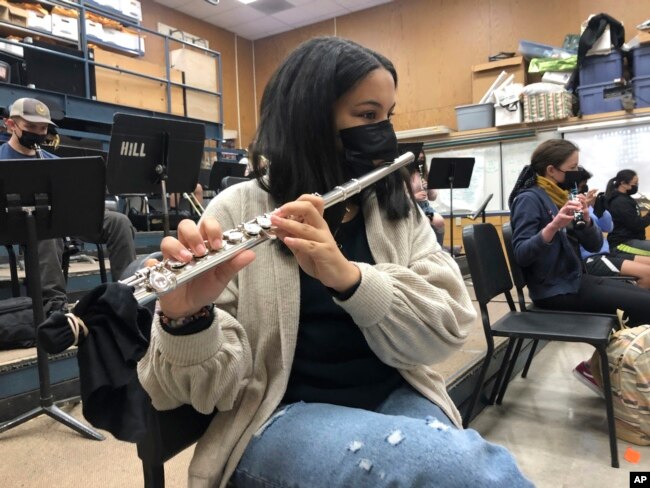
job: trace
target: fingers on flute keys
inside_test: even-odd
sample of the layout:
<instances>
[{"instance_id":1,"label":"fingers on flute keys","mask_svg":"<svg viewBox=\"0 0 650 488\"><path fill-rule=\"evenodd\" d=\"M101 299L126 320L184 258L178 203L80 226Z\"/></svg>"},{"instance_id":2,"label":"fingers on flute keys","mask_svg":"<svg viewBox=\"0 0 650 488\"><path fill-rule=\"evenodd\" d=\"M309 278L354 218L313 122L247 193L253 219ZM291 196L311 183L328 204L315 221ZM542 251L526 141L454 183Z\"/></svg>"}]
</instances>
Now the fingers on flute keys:
<instances>
[{"instance_id":1,"label":"fingers on flute keys","mask_svg":"<svg viewBox=\"0 0 650 488\"><path fill-rule=\"evenodd\" d=\"M204 256L208 253L210 249L219 249L221 245L221 228L218 222L213 218L206 217L199 225L188 219L181 221L178 226L177 233L178 238L174 238L169 236L164 238L161 244L161 249L165 258L176 260L182 262L188 262L195 257L199 258Z\"/></svg>"}]
</instances>

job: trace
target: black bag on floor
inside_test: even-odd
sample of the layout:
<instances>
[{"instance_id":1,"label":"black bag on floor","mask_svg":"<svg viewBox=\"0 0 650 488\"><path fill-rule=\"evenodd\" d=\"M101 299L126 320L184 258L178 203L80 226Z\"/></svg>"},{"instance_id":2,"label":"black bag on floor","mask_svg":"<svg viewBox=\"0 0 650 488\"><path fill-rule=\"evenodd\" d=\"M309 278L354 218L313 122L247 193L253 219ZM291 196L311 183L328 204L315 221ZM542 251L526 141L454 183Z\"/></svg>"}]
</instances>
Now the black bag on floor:
<instances>
[{"instance_id":1,"label":"black bag on floor","mask_svg":"<svg viewBox=\"0 0 650 488\"><path fill-rule=\"evenodd\" d=\"M0 301L0 350L4 350L34 347L36 344L35 331L33 321L32 299L28 297L15 297Z\"/></svg>"}]
</instances>

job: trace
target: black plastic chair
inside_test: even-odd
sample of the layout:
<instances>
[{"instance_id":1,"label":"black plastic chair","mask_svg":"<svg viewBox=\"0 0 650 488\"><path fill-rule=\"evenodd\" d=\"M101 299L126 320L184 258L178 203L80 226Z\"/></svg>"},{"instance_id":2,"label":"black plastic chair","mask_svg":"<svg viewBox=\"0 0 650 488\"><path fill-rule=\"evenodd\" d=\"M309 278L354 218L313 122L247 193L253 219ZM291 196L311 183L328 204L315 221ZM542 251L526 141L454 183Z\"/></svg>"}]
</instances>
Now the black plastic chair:
<instances>
[{"instance_id":1,"label":"black plastic chair","mask_svg":"<svg viewBox=\"0 0 650 488\"><path fill-rule=\"evenodd\" d=\"M145 488L165 488L164 463L186 448L198 441L205 431L216 412L208 415L201 414L190 405L183 405L178 408L166 411L159 411L150 405L148 410L146 435L137 444L137 453L142 462ZM125 270L122 277L128 277L144 267L145 262L150 259L162 260L162 253L158 251L136 259ZM155 302L151 302L145 306L153 313Z\"/></svg>"},{"instance_id":2,"label":"black plastic chair","mask_svg":"<svg viewBox=\"0 0 650 488\"><path fill-rule=\"evenodd\" d=\"M62 255L62 269L65 281L67 283L68 279L70 260L71 257L80 254L82 243L74 238L66 238L64 241L64 247ZM99 266L101 283L107 283L108 281L105 263L105 257L102 243L96 242L95 243L97 250L97 258Z\"/></svg>"},{"instance_id":3,"label":"black plastic chair","mask_svg":"<svg viewBox=\"0 0 650 488\"><path fill-rule=\"evenodd\" d=\"M164 488L165 484L164 463L197 441L207 429L216 412L208 415L201 414L190 405L183 405L175 409L167 411L159 411L150 406L147 432L145 437L137 443L137 449L138 455L142 462L145 488Z\"/></svg>"},{"instance_id":4,"label":"black plastic chair","mask_svg":"<svg viewBox=\"0 0 650 488\"><path fill-rule=\"evenodd\" d=\"M497 383L503 382L502 390L503 394L511 374L514 361L510 357L510 352L514 343L521 339L588 343L596 348L601 360L608 425L612 467L619 467L611 391L606 350L611 332L617 325L615 317L606 315L553 312L539 313L517 311L511 293L513 283L506 263L506 259L495 227L491 224L476 224L463 228L463 243L476 296L479 303L487 346L487 352L465 418L465 424L470 418L479 398L489 365L495 349L494 337L504 337L509 339L509 344L498 374ZM510 310L501 318L493 322L490 319L487 306L495 297L504 294ZM520 351L515 350L515 356Z\"/></svg>"},{"instance_id":5,"label":"black plastic chair","mask_svg":"<svg viewBox=\"0 0 650 488\"><path fill-rule=\"evenodd\" d=\"M219 189L223 190L233 185L250 181L250 178L245 177L225 176L221 181L221 188Z\"/></svg>"}]
</instances>

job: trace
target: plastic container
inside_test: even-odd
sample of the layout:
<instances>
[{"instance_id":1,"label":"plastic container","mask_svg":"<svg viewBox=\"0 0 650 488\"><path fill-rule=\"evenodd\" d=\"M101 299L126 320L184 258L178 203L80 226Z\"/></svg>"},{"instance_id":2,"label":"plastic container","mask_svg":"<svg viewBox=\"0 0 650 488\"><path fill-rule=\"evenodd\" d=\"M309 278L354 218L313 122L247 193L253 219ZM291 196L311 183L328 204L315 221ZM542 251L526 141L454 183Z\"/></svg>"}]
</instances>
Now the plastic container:
<instances>
[{"instance_id":1,"label":"plastic container","mask_svg":"<svg viewBox=\"0 0 650 488\"><path fill-rule=\"evenodd\" d=\"M623 77L623 57L621 53L616 50L607 55L602 55L586 56L583 61L580 71L580 85L591 85L611 82L616 79Z\"/></svg>"},{"instance_id":2,"label":"plastic container","mask_svg":"<svg viewBox=\"0 0 650 488\"><path fill-rule=\"evenodd\" d=\"M631 80L632 84L634 97L636 105L636 108L650 107L650 75L648 76L636 77Z\"/></svg>"},{"instance_id":3,"label":"plastic container","mask_svg":"<svg viewBox=\"0 0 650 488\"><path fill-rule=\"evenodd\" d=\"M623 110L623 106L620 98L616 98L604 99L604 89L613 86L611 82L606 83L600 83L589 85L580 85L577 90L580 102L580 111L584 115Z\"/></svg>"},{"instance_id":4,"label":"plastic container","mask_svg":"<svg viewBox=\"0 0 650 488\"><path fill-rule=\"evenodd\" d=\"M528 59L533 58L565 58L571 56L572 53L563 49L547 45L524 40L520 40L518 49L521 54Z\"/></svg>"},{"instance_id":5,"label":"plastic container","mask_svg":"<svg viewBox=\"0 0 650 488\"><path fill-rule=\"evenodd\" d=\"M491 102L482 104L465 105L455 107L457 120L457 127L459 131L478 129L492 127L494 126L495 117L494 106Z\"/></svg>"},{"instance_id":6,"label":"plastic container","mask_svg":"<svg viewBox=\"0 0 650 488\"><path fill-rule=\"evenodd\" d=\"M632 60L631 73L631 78L650 76L650 45L643 45L631 51Z\"/></svg>"}]
</instances>

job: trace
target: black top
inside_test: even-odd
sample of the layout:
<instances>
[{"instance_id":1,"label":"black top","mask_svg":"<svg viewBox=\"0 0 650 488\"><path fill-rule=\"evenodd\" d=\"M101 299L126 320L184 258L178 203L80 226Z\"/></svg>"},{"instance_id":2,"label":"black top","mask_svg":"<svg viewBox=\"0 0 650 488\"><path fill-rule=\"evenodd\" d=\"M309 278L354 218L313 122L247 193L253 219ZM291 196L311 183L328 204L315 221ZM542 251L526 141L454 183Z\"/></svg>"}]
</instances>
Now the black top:
<instances>
[{"instance_id":1,"label":"black top","mask_svg":"<svg viewBox=\"0 0 650 488\"><path fill-rule=\"evenodd\" d=\"M614 228L608 235L608 241L612 249L621 244L633 239L645 240L645 229L650 223L650 213L643 217L641 217L640 209L636 201L630 196L624 193L615 191L608 199L608 208L613 220Z\"/></svg>"},{"instance_id":2,"label":"black top","mask_svg":"<svg viewBox=\"0 0 650 488\"><path fill-rule=\"evenodd\" d=\"M335 303L323 284L300 271L301 294L299 331L293 365L283 403L291 403L299 401L327 403L372 410L378 406L403 380L398 371L382 362L369 347L360 329L346 311ZM366 236L364 219L360 210L355 218L341 225L335 236L346 258L352 261L374 264Z\"/></svg>"}]
</instances>

